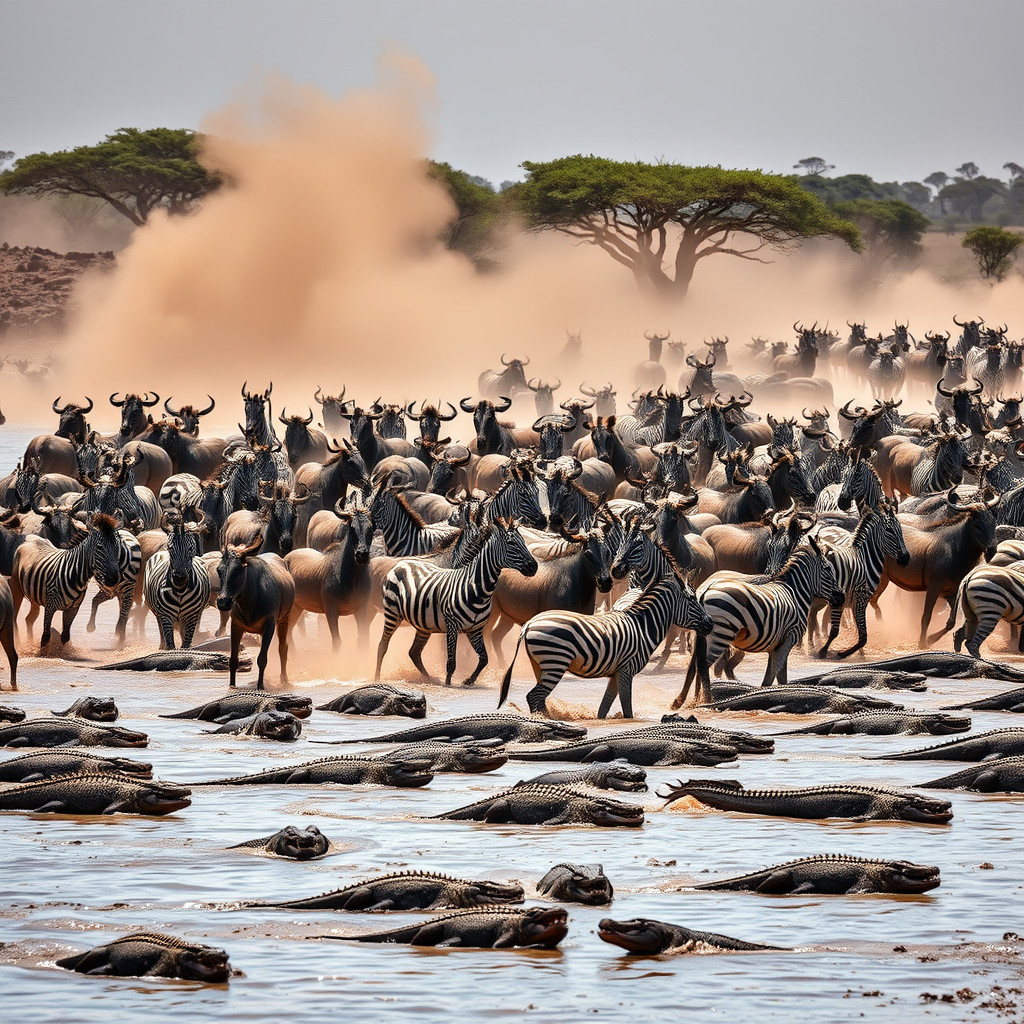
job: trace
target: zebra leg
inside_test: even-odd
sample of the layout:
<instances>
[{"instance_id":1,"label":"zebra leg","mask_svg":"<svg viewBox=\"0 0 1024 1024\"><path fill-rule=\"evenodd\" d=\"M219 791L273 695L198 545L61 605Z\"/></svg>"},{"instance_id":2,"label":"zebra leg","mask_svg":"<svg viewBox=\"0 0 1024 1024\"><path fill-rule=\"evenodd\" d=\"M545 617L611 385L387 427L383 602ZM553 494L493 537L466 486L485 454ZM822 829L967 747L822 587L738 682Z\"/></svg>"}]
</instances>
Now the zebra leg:
<instances>
[{"instance_id":1,"label":"zebra leg","mask_svg":"<svg viewBox=\"0 0 1024 1024\"><path fill-rule=\"evenodd\" d=\"M161 645L163 649L174 650L175 648L174 627L173 622L169 615L165 614L161 614L158 619L161 636Z\"/></svg>"},{"instance_id":2,"label":"zebra leg","mask_svg":"<svg viewBox=\"0 0 1024 1024\"><path fill-rule=\"evenodd\" d=\"M232 619L231 626L231 648L229 660L229 687L234 688L236 685L236 677L239 661L239 651L244 631L244 629Z\"/></svg>"},{"instance_id":3,"label":"zebra leg","mask_svg":"<svg viewBox=\"0 0 1024 1024\"><path fill-rule=\"evenodd\" d=\"M7 656L10 668L12 690L18 690L17 677L17 667L19 658L15 643L15 635L14 618L13 616L0 626L0 642Z\"/></svg>"},{"instance_id":4,"label":"zebra leg","mask_svg":"<svg viewBox=\"0 0 1024 1024\"><path fill-rule=\"evenodd\" d=\"M829 635L821 649L817 652L816 657L822 659L826 658L828 654L830 646L839 635L843 608L838 608L832 607L830 610L830 628ZM837 657L844 657L856 648L851 648L850 650L837 655Z\"/></svg>"},{"instance_id":5,"label":"zebra leg","mask_svg":"<svg viewBox=\"0 0 1024 1024\"><path fill-rule=\"evenodd\" d=\"M62 623L63 627L61 635L61 640L63 644L69 643L70 637L71 627L78 613L84 598L84 591L70 607L64 609L62 613Z\"/></svg>"},{"instance_id":6,"label":"zebra leg","mask_svg":"<svg viewBox=\"0 0 1024 1024\"><path fill-rule=\"evenodd\" d=\"M669 628L665 639L660 658L650 671L655 672L659 672L665 669L671 653L673 644L677 641L682 632L681 628L673 624Z\"/></svg>"},{"instance_id":7,"label":"zebra leg","mask_svg":"<svg viewBox=\"0 0 1024 1024\"><path fill-rule=\"evenodd\" d=\"M265 690L264 679L270 645L276 629L276 623L272 618L265 624L262 631L260 650L257 659L258 672L257 683L257 690Z\"/></svg>"},{"instance_id":8,"label":"zebra leg","mask_svg":"<svg viewBox=\"0 0 1024 1024\"><path fill-rule=\"evenodd\" d=\"M422 653L430 637L429 633L417 630L414 641L409 651L409 655L414 665L423 677L428 678L432 678L423 664L422 659Z\"/></svg>"},{"instance_id":9,"label":"zebra leg","mask_svg":"<svg viewBox=\"0 0 1024 1024\"><path fill-rule=\"evenodd\" d=\"M609 678L597 712L598 719L604 719L614 702L616 697L620 696L618 677L618 673L613 673Z\"/></svg>"},{"instance_id":10,"label":"zebra leg","mask_svg":"<svg viewBox=\"0 0 1024 1024\"><path fill-rule=\"evenodd\" d=\"M196 629L200 618L201 608L195 612L191 612L181 620L180 626L181 638L181 646L183 650L191 647ZM171 639L172 645L174 640L172 628Z\"/></svg>"},{"instance_id":11,"label":"zebra leg","mask_svg":"<svg viewBox=\"0 0 1024 1024\"><path fill-rule=\"evenodd\" d=\"M512 619L503 614L499 615L488 620L485 630L487 634L485 638L494 654L499 672L504 672L508 665L504 656L502 646L503 641L514 623Z\"/></svg>"},{"instance_id":12,"label":"zebra leg","mask_svg":"<svg viewBox=\"0 0 1024 1024\"><path fill-rule=\"evenodd\" d=\"M89 619L86 626L86 632L91 633L95 631L96 627L96 617L99 606L107 601L112 595L106 593L100 589L94 596L91 605L91 610Z\"/></svg>"},{"instance_id":13,"label":"zebra leg","mask_svg":"<svg viewBox=\"0 0 1024 1024\"><path fill-rule=\"evenodd\" d=\"M392 612L386 610L384 628L378 647L377 658L374 681L379 681L382 663L393 635L400 621ZM421 660L417 666L423 675L427 674L422 668Z\"/></svg>"},{"instance_id":14,"label":"zebra leg","mask_svg":"<svg viewBox=\"0 0 1024 1024\"><path fill-rule=\"evenodd\" d=\"M467 633L468 638L473 648L479 656L478 664L476 668L468 678L463 683L464 686L472 686L476 681L482 670L488 663L488 656L486 647L483 638L483 631L481 627L480 629Z\"/></svg>"},{"instance_id":15,"label":"zebra leg","mask_svg":"<svg viewBox=\"0 0 1024 1024\"><path fill-rule=\"evenodd\" d=\"M457 624L450 620L446 620L446 645L447 651L445 685L449 687L456 667L456 657L459 632ZM467 680L464 685L472 685L471 681Z\"/></svg>"},{"instance_id":16,"label":"zebra leg","mask_svg":"<svg viewBox=\"0 0 1024 1024\"><path fill-rule=\"evenodd\" d=\"M978 618L976 627L966 644L968 652L975 658L981 658L980 649L981 645L990 635L1001 621L1000 616L992 612L987 612Z\"/></svg>"},{"instance_id":17,"label":"zebra leg","mask_svg":"<svg viewBox=\"0 0 1024 1024\"><path fill-rule=\"evenodd\" d=\"M119 646L123 646L126 639L126 630L128 618L131 611L133 599L133 587L130 586L123 589L119 595L119 602L120 606L119 615L115 631L115 635L118 641Z\"/></svg>"},{"instance_id":18,"label":"zebra leg","mask_svg":"<svg viewBox=\"0 0 1024 1024\"><path fill-rule=\"evenodd\" d=\"M34 603L30 598L29 609L25 621L26 632L30 637L33 631L34 624L40 613L42 606Z\"/></svg>"},{"instance_id":19,"label":"zebra leg","mask_svg":"<svg viewBox=\"0 0 1024 1024\"><path fill-rule=\"evenodd\" d=\"M858 639L857 643L846 649L837 653L836 657L840 659L845 658L866 646L868 635L866 621L866 612L870 595L863 592L859 592L855 595L853 612L858 634ZM833 617L837 613L833 609Z\"/></svg>"}]
</instances>

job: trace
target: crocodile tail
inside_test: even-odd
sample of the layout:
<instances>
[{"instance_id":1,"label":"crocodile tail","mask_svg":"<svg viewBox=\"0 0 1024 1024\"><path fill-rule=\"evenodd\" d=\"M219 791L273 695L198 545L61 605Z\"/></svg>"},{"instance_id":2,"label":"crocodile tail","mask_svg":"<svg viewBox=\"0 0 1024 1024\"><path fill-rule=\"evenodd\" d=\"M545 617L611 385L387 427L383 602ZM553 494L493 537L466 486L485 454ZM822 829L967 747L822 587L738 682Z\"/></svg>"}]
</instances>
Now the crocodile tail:
<instances>
[{"instance_id":1,"label":"crocodile tail","mask_svg":"<svg viewBox=\"0 0 1024 1024\"><path fill-rule=\"evenodd\" d=\"M514 667L525 632L525 626L520 631L520 632L513 655L503 679L497 706L499 708L504 704L508 696Z\"/></svg>"}]
</instances>

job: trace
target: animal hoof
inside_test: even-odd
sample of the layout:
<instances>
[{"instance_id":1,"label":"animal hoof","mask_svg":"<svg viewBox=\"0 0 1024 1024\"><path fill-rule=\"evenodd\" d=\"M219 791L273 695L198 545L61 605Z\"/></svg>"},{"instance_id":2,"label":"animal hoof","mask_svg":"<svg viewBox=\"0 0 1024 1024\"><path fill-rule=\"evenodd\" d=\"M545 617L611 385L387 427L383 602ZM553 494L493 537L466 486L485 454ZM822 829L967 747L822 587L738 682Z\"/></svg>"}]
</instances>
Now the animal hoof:
<instances>
[{"instance_id":1,"label":"animal hoof","mask_svg":"<svg viewBox=\"0 0 1024 1024\"><path fill-rule=\"evenodd\" d=\"M94 623L86 624L86 632L91 633L95 632L96 627Z\"/></svg>"}]
</instances>

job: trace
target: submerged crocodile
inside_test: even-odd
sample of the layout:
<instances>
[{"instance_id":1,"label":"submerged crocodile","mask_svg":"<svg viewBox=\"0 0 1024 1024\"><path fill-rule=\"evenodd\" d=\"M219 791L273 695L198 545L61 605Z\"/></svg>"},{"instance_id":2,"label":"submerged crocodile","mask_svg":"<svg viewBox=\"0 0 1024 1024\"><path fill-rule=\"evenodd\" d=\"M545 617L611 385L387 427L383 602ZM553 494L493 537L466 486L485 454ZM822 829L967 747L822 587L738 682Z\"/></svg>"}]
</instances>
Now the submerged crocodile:
<instances>
[{"instance_id":1,"label":"submerged crocodile","mask_svg":"<svg viewBox=\"0 0 1024 1024\"><path fill-rule=\"evenodd\" d=\"M400 716L418 719L425 718L427 709L426 696L421 692L398 688L390 684L377 682L359 687L318 707L316 709L351 715L382 716Z\"/></svg>"},{"instance_id":2,"label":"submerged crocodile","mask_svg":"<svg viewBox=\"0 0 1024 1024\"><path fill-rule=\"evenodd\" d=\"M26 783L0 791L0 811L23 811L91 815L130 813L158 816L165 815L190 805L191 791L179 785L152 780L137 780L124 775L99 772L80 772L75 774L53 777Z\"/></svg>"},{"instance_id":3,"label":"submerged crocodile","mask_svg":"<svg viewBox=\"0 0 1024 1024\"><path fill-rule=\"evenodd\" d=\"M331 852L332 843L315 825L302 828L290 825L268 836L233 845L227 849L243 849L248 851L297 860L308 860L320 858Z\"/></svg>"},{"instance_id":4,"label":"submerged crocodile","mask_svg":"<svg viewBox=\"0 0 1024 1024\"><path fill-rule=\"evenodd\" d=\"M500 739L505 742L542 742L552 740L575 740L586 736L586 728L571 723L531 718L510 713L494 712L455 718L413 727L382 735L355 737L343 740L314 742L340 744L367 742L410 742L443 738L458 740Z\"/></svg>"},{"instance_id":5,"label":"submerged crocodile","mask_svg":"<svg viewBox=\"0 0 1024 1024\"><path fill-rule=\"evenodd\" d=\"M5 705L0 705L0 722L8 722L15 723L23 721L26 717L26 711L22 708Z\"/></svg>"},{"instance_id":6,"label":"submerged crocodile","mask_svg":"<svg viewBox=\"0 0 1024 1024\"><path fill-rule=\"evenodd\" d=\"M929 677L956 679L966 679L985 678L1017 683L1024 686L1024 671L1005 664L972 657L968 655L939 651L924 651L876 662L869 662L858 666L861 671L877 671L882 672L903 671L923 674Z\"/></svg>"},{"instance_id":7,"label":"submerged crocodile","mask_svg":"<svg viewBox=\"0 0 1024 1024\"><path fill-rule=\"evenodd\" d=\"M109 664L93 666L94 670L103 671L136 671L140 672L153 671L178 672L204 671L223 672L229 671L229 653L200 651L190 649L157 651L143 656ZM239 671L246 672L252 668L252 662L247 656L241 654L238 666Z\"/></svg>"},{"instance_id":8,"label":"submerged crocodile","mask_svg":"<svg viewBox=\"0 0 1024 1024\"><path fill-rule=\"evenodd\" d=\"M875 760L932 760L979 761L1024 754L1024 728L1006 728L992 730L960 739L913 750L877 755L869 758Z\"/></svg>"},{"instance_id":9,"label":"submerged crocodile","mask_svg":"<svg viewBox=\"0 0 1024 1024\"><path fill-rule=\"evenodd\" d=\"M749 692L701 706L707 710L723 711L732 710L800 714L826 712L849 714L870 710L895 709L897 705L883 699L848 693L817 686L793 685L758 687Z\"/></svg>"},{"instance_id":10,"label":"submerged crocodile","mask_svg":"<svg viewBox=\"0 0 1024 1024\"><path fill-rule=\"evenodd\" d=\"M920 894L940 886L940 868L899 860L872 859L842 854L830 854L801 858L744 875L696 885L695 889L718 891L748 891L768 895L801 895L808 894L839 895L861 893Z\"/></svg>"},{"instance_id":11,"label":"submerged crocodile","mask_svg":"<svg viewBox=\"0 0 1024 1024\"><path fill-rule=\"evenodd\" d=\"M584 768L548 772L530 779L518 782L515 786L534 785L557 786L573 786L582 785L614 791L646 791L648 787L646 782L647 774L644 769L623 760L593 763Z\"/></svg>"},{"instance_id":12,"label":"submerged crocodile","mask_svg":"<svg viewBox=\"0 0 1024 1024\"><path fill-rule=\"evenodd\" d=\"M113 698L102 698L87 696L79 699L64 711L53 711L52 714L59 717L66 717L77 718L99 722L112 722L117 720L119 716L119 711Z\"/></svg>"},{"instance_id":13,"label":"submerged crocodile","mask_svg":"<svg viewBox=\"0 0 1024 1024\"><path fill-rule=\"evenodd\" d=\"M46 718L29 719L15 725L0 727L0 746L15 747L98 746L121 747L146 747L149 741L147 734L115 726L105 727L90 724L79 719Z\"/></svg>"},{"instance_id":14,"label":"submerged crocodile","mask_svg":"<svg viewBox=\"0 0 1024 1024\"><path fill-rule=\"evenodd\" d=\"M529 825L585 825L639 827L644 823L644 808L568 787L550 786L533 784L513 787L463 807L431 816L435 820L471 820L492 823L511 823Z\"/></svg>"},{"instance_id":15,"label":"submerged crocodile","mask_svg":"<svg viewBox=\"0 0 1024 1024\"><path fill-rule=\"evenodd\" d=\"M1024 712L1024 687L1022 687L965 703L947 706L942 710L994 710L1018 713Z\"/></svg>"},{"instance_id":16,"label":"submerged crocodile","mask_svg":"<svg viewBox=\"0 0 1024 1024\"><path fill-rule=\"evenodd\" d=\"M615 733L618 737L629 736L651 736L670 735L733 747L738 753L749 754L768 754L774 751L774 740L768 737L737 730L727 730L699 723L695 717L673 714L663 716L660 723Z\"/></svg>"},{"instance_id":17,"label":"submerged crocodile","mask_svg":"<svg viewBox=\"0 0 1024 1024\"><path fill-rule=\"evenodd\" d=\"M59 749L27 754L0 762L0 782L27 782L80 772L120 773L138 778L152 778L152 765L124 758L103 756L83 752Z\"/></svg>"},{"instance_id":18,"label":"submerged crocodile","mask_svg":"<svg viewBox=\"0 0 1024 1024\"><path fill-rule=\"evenodd\" d=\"M937 736L969 731L972 725L971 718L964 716L955 716L939 712L925 713L895 710L862 712L773 735L784 736L807 734L824 735L893 735L897 734L916 735L926 734Z\"/></svg>"},{"instance_id":19,"label":"submerged crocodile","mask_svg":"<svg viewBox=\"0 0 1024 1024\"><path fill-rule=\"evenodd\" d=\"M225 695L185 711L159 716L168 719L189 719L217 723L223 723L242 718L267 710L286 711L297 718L304 719L310 717L312 709L312 698L291 694L269 694L264 691L242 690Z\"/></svg>"},{"instance_id":20,"label":"submerged crocodile","mask_svg":"<svg viewBox=\"0 0 1024 1024\"><path fill-rule=\"evenodd\" d=\"M537 888L539 893L555 900L595 906L603 906L611 903L614 895L613 886L603 871L602 865L582 865L570 863L561 863L551 868L538 883Z\"/></svg>"},{"instance_id":21,"label":"submerged crocodile","mask_svg":"<svg viewBox=\"0 0 1024 1024\"><path fill-rule=\"evenodd\" d=\"M433 773L486 773L502 767L509 759L504 746L491 746L485 741L481 743L459 743L448 741L436 741L403 745L390 751L370 752L388 760L430 760Z\"/></svg>"},{"instance_id":22,"label":"submerged crocodile","mask_svg":"<svg viewBox=\"0 0 1024 1024\"><path fill-rule=\"evenodd\" d=\"M880 671L869 667L836 669L792 680L793 685L820 685L838 688L865 688L895 690L908 690L919 692L927 690L927 675L919 672L896 671Z\"/></svg>"},{"instance_id":23,"label":"submerged crocodile","mask_svg":"<svg viewBox=\"0 0 1024 1024\"><path fill-rule=\"evenodd\" d=\"M606 918L600 921L598 935L604 941L638 955L653 955L669 952L683 954L695 951L703 952L720 951L787 951L782 947L749 942L714 933L692 930L682 926L645 918L618 921Z\"/></svg>"},{"instance_id":24,"label":"submerged crocodile","mask_svg":"<svg viewBox=\"0 0 1024 1024\"><path fill-rule=\"evenodd\" d=\"M991 760L961 770L937 779L920 784L924 788L949 789L963 789L990 793L994 792L1013 793L1024 792L1024 756L1019 755Z\"/></svg>"},{"instance_id":25,"label":"submerged crocodile","mask_svg":"<svg viewBox=\"0 0 1024 1024\"><path fill-rule=\"evenodd\" d=\"M433 778L430 761L402 761L364 756L341 756L323 758L299 764L266 770L260 773L200 782L193 782L188 785L233 785L290 784L294 785L323 784L353 785L370 784L404 787L420 787L428 784Z\"/></svg>"},{"instance_id":26,"label":"submerged crocodile","mask_svg":"<svg viewBox=\"0 0 1024 1024\"><path fill-rule=\"evenodd\" d=\"M294 910L337 910L363 912L375 912L456 909L522 902L524 897L523 887L515 883L504 883L487 880L467 880L429 872L401 872L355 883L341 889L306 898L277 902L246 903L245 907L276 908Z\"/></svg>"},{"instance_id":27,"label":"submerged crocodile","mask_svg":"<svg viewBox=\"0 0 1024 1024\"><path fill-rule=\"evenodd\" d=\"M504 906L495 906L482 909L462 910L414 924L385 931L343 936L317 936L321 939L381 943L397 943L444 948L503 948L554 949L567 934L567 913L559 908L537 908L523 909Z\"/></svg>"},{"instance_id":28,"label":"submerged crocodile","mask_svg":"<svg viewBox=\"0 0 1024 1024\"><path fill-rule=\"evenodd\" d=\"M301 721L289 712L270 710L258 712L245 718L233 719L213 730L205 730L206 734L233 734L239 736L250 736L282 742L293 742L298 739L302 729Z\"/></svg>"},{"instance_id":29,"label":"submerged crocodile","mask_svg":"<svg viewBox=\"0 0 1024 1024\"><path fill-rule=\"evenodd\" d=\"M930 824L947 824L954 817L949 802L908 791L858 784L830 784L791 789L747 790L736 780L691 780L670 785L666 794L658 793L669 803L688 795L706 805L721 810L776 816L812 819L845 818L856 820L898 820Z\"/></svg>"},{"instance_id":30,"label":"submerged crocodile","mask_svg":"<svg viewBox=\"0 0 1024 1024\"><path fill-rule=\"evenodd\" d=\"M712 766L737 760L737 752L734 747L675 738L671 735L626 736L618 734L611 734L598 739L593 739L534 750L515 750L508 755L512 761L569 761L581 763L600 761L626 760L630 763L643 766L665 766L688 765Z\"/></svg>"},{"instance_id":31,"label":"submerged crocodile","mask_svg":"<svg viewBox=\"0 0 1024 1024\"><path fill-rule=\"evenodd\" d=\"M58 959L57 966L80 973L96 976L142 977L147 976L173 978L211 983L227 982L232 973L226 951L158 933L132 933L82 953Z\"/></svg>"}]
</instances>

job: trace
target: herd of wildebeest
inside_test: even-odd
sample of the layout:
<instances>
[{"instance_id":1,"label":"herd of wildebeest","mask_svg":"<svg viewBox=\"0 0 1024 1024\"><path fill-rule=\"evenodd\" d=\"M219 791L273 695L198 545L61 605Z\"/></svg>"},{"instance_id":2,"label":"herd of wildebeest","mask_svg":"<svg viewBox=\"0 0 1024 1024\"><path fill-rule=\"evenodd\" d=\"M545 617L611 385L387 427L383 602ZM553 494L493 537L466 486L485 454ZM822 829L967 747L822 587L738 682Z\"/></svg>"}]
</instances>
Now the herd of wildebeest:
<instances>
[{"instance_id":1,"label":"herd of wildebeest","mask_svg":"<svg viewBox=\"0 0 1024 1024\"><path fill-rule=\"evenodd\" d=\"M915 712L864 690L922 690L930 677L1024 681L1024 672L980 655L1001 620L1017 636L1024 621L1024 438L1021 343L1007 338L1007 326L960 319L918 341L905 323L873 337L857 322L845 340L827 328L795 324L796 346L756 339L736 354L717 336L695 354L656 332L626 387L583 380L576 395L559 396L563 381L528 378L529 360L502 356L502 369L482 372L474 396L395 403L314 392L305 414L273 413L272 392L243 385L239 435L204 438L201 421L216 404L184 405L150 392L110 395L122 418L116 434L91 429L94 402L53 401L57 430L34 438L0 490L0 636L17 690L16 618L28 599L20 646L27 653L33 621L44 610L40 653L60 655L91 581L97 584L87 631L104 600L117 601L116 643L156 618L161 649L106 668L228 672L229 692L181 715L219 723L218 731L295 742L313 706L308 697L263 690L268 653L275 635L285 684L290 636L322 614L338 654L341 619L353 617L359 656L369 657L370 624L381 613L374 680L321 707L342 714L426 716L424 695L379 681L394 631L412 625L411 664L427 679L422 656L432 634L445 635L445 685L454 679L462 634L477 658L463 685L473 685L492 657L504 670L498 706L507 700L522 647L537 679L525 696L531 717L501 712L440 721L365 739L395 746L382 754L330 757L199 785L426 785L438 771L483 773L512 761L577 762L435 817L523 825L641 826L645 808L601 793L646 789L644 766L718 765L774 750L773 740L668 713L659 724L588 734L582 726L549 719L548 696L565 675L607 680L596 713L603 720L618 700L624 719L633 718L633 680L657 656L657 668L678 657L685 680L670 709L836 714L792 734L949 734L971 730L965 714ZM0 746L53 748L0 763L0 810L164 814L189 806L190 789L147 779L148 765L75 752L77 746L145 746L146 734L87 721L116 719L114 703L85 699L61 715L28 719L20 708L1 708ZM445 946L554 948L567 933L564 909L507 907L524 899L523 886L424 873L386 876L277 906L315 910L455 910L416 925L344 938ZM690 780L660 794L734 812L948 825L950 802L907 790L843 783L764 791L729 780ZM922 893L940 884L935 866L817 855L704 887L775 894ZM223 982L230 973L225 952L157 934L134 934L59 963L87 973L156 974ZM994 792L1024 792L1024 729L1005 728L890 757L978 762L928 785ZM889 661L836 666L789 684L788 659L794 646L835 661L865 650L880 597L889 585L923 595L918 651ZM646 919L603 920L599 937L633 952L771 948ZM614 892L599 866L561 864L536 885L549 899L605 905ZM321 832L291 827L247 845L266 855L308 859L331 851ZM256 689L235 690L246 632L259 637ZM761 687L736 682L735 669L747 653L768 655ZM571 333L557 365L561 376L583 375L582 338ZM1024 689L956 706L1022 712ZM192 647L201 616L213 604L219 614L215 639ZM501 641L514 626L519 638L507 664ZM948 610L943 626L930 633L940 597ZM955 654L929 648L952 631ZM838 389L873 398L836 400Z\"/></svg>"}]
</instances>

